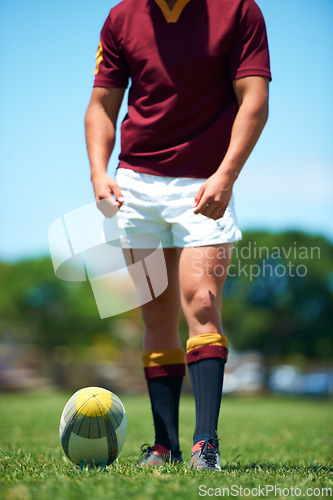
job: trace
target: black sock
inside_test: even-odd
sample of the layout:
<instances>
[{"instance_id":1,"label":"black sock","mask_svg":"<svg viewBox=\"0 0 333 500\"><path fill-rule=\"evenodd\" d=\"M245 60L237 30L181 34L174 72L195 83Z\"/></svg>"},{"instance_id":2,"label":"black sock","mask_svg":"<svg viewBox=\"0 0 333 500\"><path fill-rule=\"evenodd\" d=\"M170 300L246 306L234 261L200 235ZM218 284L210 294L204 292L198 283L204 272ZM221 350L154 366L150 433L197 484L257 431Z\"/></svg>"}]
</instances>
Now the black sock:
<instances>
[{"instance_id":1,"label":"black sock","mask_svg":"<svg viewBox=\"0 0 333 500\"><path fill-rule=\"evenodd\" d=\"M192 444L196 444L198 441L217 438L217 429L222 393L225 360L221 358L207 358L188 364L188 367L195 399L196 415L196 425Z\"/></svg>"},{"instance_id":2,"label":"black sock","mask_svg":"<svg viewBox=\"0 0 333 500\"><path fill-rule=\"evenodd\" d=\"M163 377L148 378L147 382L154 422L155 432L155 444L159 444L170 450L176 459L180 454L179 445L179 407L180 395L183 378L183 376L161 376Z\"/></svg>"}]
</instances>

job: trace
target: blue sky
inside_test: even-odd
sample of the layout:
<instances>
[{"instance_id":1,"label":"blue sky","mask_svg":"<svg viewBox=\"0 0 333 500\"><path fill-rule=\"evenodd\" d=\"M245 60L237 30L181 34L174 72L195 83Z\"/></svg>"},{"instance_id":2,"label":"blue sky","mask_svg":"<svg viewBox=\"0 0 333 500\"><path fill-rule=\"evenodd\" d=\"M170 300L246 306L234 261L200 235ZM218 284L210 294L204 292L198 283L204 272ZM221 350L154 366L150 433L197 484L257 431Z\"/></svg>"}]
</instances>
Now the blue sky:
<instances>
[{"instance_id":1,"label":"blue sky","mask_svg":"<svg viewBox=\"0 0 333 500\"><path fill-rule=\"evenodd\" d=\"M58 217L93 200L85 145L83 119L92 88L96 52L100 30L109 10L116 2L77 0L50 2L39 0L0 0L0 170L0 260L11 260L48 254L47 228ZM332 32L333 0L257 0L265 16L269 38L273 79L270 90L270 118L262 136L236 184L235 191L239 223L243 231L254 229L280 231L292 229L325 236L333 241L333 150L332 125L333 37ZM110 163L110 173L117 163L118 147Z\"/></svg>"}]
</instances>

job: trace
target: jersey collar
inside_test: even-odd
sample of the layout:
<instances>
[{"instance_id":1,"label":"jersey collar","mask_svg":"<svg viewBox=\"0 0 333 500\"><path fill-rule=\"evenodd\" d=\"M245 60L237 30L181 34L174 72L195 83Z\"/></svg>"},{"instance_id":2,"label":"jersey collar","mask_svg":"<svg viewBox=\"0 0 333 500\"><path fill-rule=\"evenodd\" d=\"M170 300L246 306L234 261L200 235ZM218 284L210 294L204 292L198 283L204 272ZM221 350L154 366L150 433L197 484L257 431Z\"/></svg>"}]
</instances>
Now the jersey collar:
<instances>
[{"instance_id":1,"label":"jersey collar","mask_svg":"<svg viewBox=\"0 0 333 500\"><path fill-rule=\"evenodd\" d=\"M155 0L156 3L160 8L163 14L163 15L168 23L176 23L185 7L190 1L191 0L177 0L176 4L174 6L171 11L166 1L164 0Z\"/></svg>"}]
</instances>

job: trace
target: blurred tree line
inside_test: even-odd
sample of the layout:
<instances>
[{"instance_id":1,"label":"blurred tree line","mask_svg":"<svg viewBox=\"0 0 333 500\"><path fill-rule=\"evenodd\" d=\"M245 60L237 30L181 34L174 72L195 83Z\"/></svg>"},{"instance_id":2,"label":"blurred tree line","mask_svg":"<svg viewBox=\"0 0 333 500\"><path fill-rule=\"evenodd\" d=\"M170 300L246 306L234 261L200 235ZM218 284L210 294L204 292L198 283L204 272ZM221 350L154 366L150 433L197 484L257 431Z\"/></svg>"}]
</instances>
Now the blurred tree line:
<instances>
[{"instance_id":1,"label":"blurred tree line","mask_svg":"<svg viewBox=\"0 0 333 500\"><path fill-rule=\"evenodd\" d=\"M292 354L300 354L310 359L332 360L333 352L332 325L333 265L332 244L323 238L310 236L300 233L273 234L261 232L245 233L242 240L236 245L225 289L222 311L223 324L234 348L238 350L258 350L266 356L277 356L281 359ZM56 279L50 257L13 263L0 263L0 343L12 342L33 344L46 353L61 345L79 350L93 346L96 355L112 358L124 348L139 349L142 341L142 328L139 310L134 310L106 319L100 319L89 282L67 282ZM186 324L182 317L180 324L181 335L184 342L187 337ZM218 273L220 269L211 270Z\"/></svg>"},{"instance_id":2,"label":"blurred tree line","mask_svg":"<svg viewBox=\"0 0 333 500\"><path fill-rule=\"evenodd\" d=\"M259 350L267 357L278 357L282 359L291 355L299 354L311 359L333 360L333 259L332 244L321 237L313 237L300 233L269 234L269 233L246 233L236 248L238 252L239 276L227 280L224 294L225 300L222 308L223 322L234 346L239 350L252 349ZM248 276L242 273L243 265L248 272Z\"/></svg>"}]
</instances>

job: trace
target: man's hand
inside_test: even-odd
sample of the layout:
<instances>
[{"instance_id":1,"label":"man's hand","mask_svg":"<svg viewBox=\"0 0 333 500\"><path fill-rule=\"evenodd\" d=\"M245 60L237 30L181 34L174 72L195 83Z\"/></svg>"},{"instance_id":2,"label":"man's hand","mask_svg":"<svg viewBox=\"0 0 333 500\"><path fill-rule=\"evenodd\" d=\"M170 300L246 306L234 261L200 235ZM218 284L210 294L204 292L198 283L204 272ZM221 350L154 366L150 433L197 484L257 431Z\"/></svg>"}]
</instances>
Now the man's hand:
<instances>
[{"instance_id":1,"label":"man's hand","mask_svg":"<svg viewBox=\"0 0 333 500\"><path fill-rule=\"evenodd\" d=\"M92 178L92 182L98 209L103 213L105 217L112 218L123 204L124 198L122 194L119 186L115 180L106 174L101 174Z\"/></svg>"},{"instance_id":2,"label":"man's hand","mask_svg":"<svg viewBox=\"0 0 333 500\"><path fill-rule=\"evenodd\" d=\"M200 213L211 219L216 220L223 216L231 198L233 184L228 177L219 172L216 172L201 185L195 197L194 210L195 215Z\"/></svg>"}]
</instances>

